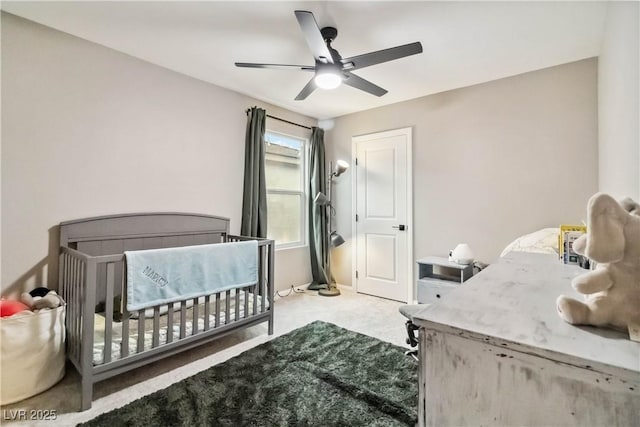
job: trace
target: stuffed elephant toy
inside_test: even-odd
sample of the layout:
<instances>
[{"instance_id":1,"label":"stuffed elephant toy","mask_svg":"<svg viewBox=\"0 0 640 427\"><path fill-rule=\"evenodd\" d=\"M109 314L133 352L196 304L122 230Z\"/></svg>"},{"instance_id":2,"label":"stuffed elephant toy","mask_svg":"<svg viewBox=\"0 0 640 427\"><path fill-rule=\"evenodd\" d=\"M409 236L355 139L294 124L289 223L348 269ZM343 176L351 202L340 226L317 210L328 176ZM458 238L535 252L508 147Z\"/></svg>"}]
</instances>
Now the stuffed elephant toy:
<instances>
[{"instance_id":1,"label":"stuffed elephant toy","mask_svg":"<svg viewBox=\"0 0 640 427\"><path fill-rule=\"evenodd\" d=\"M585 296L583 302L563 295L558 298L556 303L559 316L569 323L576 325L589 325L626 330L634 325L640 324L640 206L629 198L619 203L608 194L598 193L590 198L587 209L587 232L573 243L574 252L583 255L597 263L595 269L573 279L572 284L573 288Z\"/></svg>"}]
</instances>

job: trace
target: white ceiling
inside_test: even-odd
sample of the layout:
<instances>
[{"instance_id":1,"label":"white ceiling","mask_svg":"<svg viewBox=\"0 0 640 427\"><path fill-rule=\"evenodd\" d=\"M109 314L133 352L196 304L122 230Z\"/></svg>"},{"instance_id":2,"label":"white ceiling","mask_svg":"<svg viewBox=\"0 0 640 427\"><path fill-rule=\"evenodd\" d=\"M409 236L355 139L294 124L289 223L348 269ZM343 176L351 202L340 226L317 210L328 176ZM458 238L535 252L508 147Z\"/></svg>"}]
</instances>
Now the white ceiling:
<instances>
[{"instance_id":1,"label":"white ceiling","mask_svg":"<svg viewBox=\"0 0 640 427\"><path fill-rule=\"evenodd\" d=\"M320 119L329 118L594 56L599 54L607 6L605 2L481 2L427 2L331 1L309 2L292 1L126 2L3 2L1 8L9 12L196 78ZM332 44L344 58L416 41L422 42L424 53L360 70L354 73L388 90L388 94L379 98L344 85L332 91L316 91L304 101L293 100L312 75L308 72L235 68L234 61L313 65L313 59L294 15L293 10L312 10L320 27L335 26L340 34Z\"/></svg>"}]
</instances>

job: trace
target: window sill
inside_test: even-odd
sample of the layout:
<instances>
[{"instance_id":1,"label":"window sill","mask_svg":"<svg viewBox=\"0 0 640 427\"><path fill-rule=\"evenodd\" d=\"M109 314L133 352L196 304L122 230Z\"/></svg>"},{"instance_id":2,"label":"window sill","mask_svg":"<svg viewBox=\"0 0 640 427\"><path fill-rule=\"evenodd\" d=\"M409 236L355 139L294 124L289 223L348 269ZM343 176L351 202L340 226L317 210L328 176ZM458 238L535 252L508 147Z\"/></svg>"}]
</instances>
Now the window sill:
<instances>
[{"instance_id":1,"label":"window sill","mask_svg":"<svg viewBox=\"0 0 640 427\"><path fill-rule=\"evenodd\" d=\"M308 245L306 244L296 244L298 245L288 246L280 246L276 245L275 251L278 252L307 248L308 248Z\"/></svg>"}]
</instances>

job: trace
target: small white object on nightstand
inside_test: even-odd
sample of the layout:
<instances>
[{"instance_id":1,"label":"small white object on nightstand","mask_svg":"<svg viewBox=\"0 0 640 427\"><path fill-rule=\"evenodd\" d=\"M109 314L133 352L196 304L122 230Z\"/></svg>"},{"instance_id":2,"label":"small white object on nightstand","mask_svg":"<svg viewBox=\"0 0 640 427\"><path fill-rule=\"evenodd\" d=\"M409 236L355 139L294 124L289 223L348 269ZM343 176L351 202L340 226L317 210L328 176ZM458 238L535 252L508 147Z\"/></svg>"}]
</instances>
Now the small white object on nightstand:
<instances>
[{"instance_id":1,"label":"small white object on nightstand","mask_svg":"<svg viewBox=\"0 0 640 427\"><path fill-rule=\"evenodd\" d=\"M458 264L467 265L472 264L474 260L474 256L469 245L465 243L462 243L457 245L455 249L450 253L449 260L454 262Z\"/></svg>"}]
</instances>

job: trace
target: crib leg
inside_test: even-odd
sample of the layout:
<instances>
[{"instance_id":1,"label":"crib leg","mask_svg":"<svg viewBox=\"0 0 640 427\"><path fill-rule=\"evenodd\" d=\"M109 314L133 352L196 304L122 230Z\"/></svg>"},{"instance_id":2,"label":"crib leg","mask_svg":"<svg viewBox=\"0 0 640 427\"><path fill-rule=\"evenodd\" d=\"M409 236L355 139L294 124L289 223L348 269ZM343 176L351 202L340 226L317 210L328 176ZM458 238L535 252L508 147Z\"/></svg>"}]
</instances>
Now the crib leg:
<instances>
[{"instance_id":1,"label":"crib leg","mask_svg":"<svg viewBox=\"0 0 640 427\"><path fill-rule=\"evenodd\" d=\"M268 331L268 335L273 335L274 327L274 302L271 298L269 310Z\"/></svg>"},{"instance_id":2,"label":"crib leg","mask_svg":"<svg viewBox=\"0 0 640 427\"><path fill-rule=\"evenodd\" d=\"M93 383L90 377L87 380L85 375L84 377L83 375L81 385L81 411L87 410L91 408L92 402Z\"/></svg>"}]
</instances>

